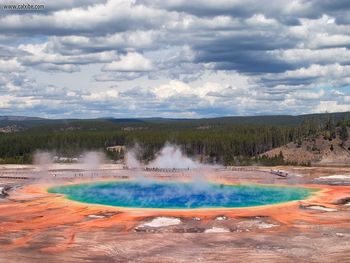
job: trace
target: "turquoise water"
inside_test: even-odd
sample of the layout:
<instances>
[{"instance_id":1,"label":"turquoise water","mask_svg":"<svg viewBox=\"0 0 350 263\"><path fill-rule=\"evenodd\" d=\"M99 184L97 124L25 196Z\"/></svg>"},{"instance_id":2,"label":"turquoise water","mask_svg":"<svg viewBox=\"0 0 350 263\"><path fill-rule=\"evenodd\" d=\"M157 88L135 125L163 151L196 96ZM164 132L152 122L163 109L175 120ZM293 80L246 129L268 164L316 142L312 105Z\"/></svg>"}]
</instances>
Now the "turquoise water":
<instances>
[{"instance_id":1,"label":"turquoise water","mask_svg":"<svg viewBox=\"0 0 350 263\"><path fill-rule=\"evenodd\" d=\"M112 182L104 182L53 187L48 189L48 192L62 194L66 195L69 199L86 203L90 203L123 207L146 208L188 209L193 208L227 208L256 206L280 203L296 200L300 200L308 198L315 190L298 187L290 187L255 185L229 185L209 183L207 184L201 184L173 182L159 182L145 183L133 181L122 182L118 181Z\"/></svg>"}]
</instances>

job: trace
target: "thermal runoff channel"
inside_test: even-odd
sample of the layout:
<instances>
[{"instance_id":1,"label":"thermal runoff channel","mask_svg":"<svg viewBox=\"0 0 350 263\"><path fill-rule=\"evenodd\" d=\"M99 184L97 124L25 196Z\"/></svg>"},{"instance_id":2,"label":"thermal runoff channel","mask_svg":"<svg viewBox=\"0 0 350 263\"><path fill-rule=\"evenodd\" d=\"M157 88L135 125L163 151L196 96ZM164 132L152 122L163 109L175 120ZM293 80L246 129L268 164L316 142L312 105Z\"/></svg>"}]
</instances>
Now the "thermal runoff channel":
<instances>
[{"instance_id":1,"label":"thermal runoff channel","mask_svg":"<svg viewBox=\"0 0 350 263\"><path fill-rule=\"evenodd\" d=\"M304 199L308 198L314 190L306 188L296 187L286 187L255 185L232 185L209 183L198 185L194 183L174 182L159 182L145 183L136 181L120 182L111 182L95 183L53 187L48 190L51 193L65 194L69 199L83 202L123 207L146 208L181 209L204 208L227 208L256 206L265 205Z\"/></svg>"}]
</instances>

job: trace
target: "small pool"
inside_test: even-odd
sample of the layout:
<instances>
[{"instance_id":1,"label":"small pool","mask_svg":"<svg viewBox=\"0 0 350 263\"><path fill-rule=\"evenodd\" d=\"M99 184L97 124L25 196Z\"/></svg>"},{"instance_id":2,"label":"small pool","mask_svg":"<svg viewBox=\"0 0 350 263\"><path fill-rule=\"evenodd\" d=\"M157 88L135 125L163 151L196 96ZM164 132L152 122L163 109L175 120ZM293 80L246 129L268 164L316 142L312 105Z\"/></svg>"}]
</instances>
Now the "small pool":
<instances>
[{"instance_id":1,"label":"small pool","mask_svg":"<svg viewBox=\"0 0 350 263\"><path fill-rule=\"evenodd\" d=\"M231 208L257 206L266 205L305 199L309 197L315 190L310 188L257 185L231 185L211 183L204 183L162 182L157 181L149 183L134 181L115 181L111 182L104 182L51 187L47 192L62 194L66 195L69 199L86 203L90 203L122 207L145 208L178 209L209 208Z\"/></svg>"}]
</instances>

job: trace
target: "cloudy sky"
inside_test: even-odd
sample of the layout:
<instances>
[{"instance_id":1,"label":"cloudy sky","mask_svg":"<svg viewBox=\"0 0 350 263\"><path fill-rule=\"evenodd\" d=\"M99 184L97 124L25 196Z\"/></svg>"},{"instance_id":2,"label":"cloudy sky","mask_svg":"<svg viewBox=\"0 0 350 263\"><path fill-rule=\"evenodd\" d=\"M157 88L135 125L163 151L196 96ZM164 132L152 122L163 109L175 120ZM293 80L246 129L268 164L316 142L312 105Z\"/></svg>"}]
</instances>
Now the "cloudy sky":
<instances>
[{"instance_id":1,"label":"cloudy sky","mask_svg":"<svg viewBox=\"0 0 350 263\"><path fill-rule=\"evenodd\" d=\"M77 117L82 118L107 117L209 117L233 115L292 114L321 112L350 111L350 0L344 0L177 0L67 0L55 1L41 0L33 3L45 4L45 9L38 11L21 11L5 10L1 5L0 16L0 115L21 115L60 118ZM22 4L15 0L1 0L0 4L11 3Z\"/></svg>"}]
</instances>

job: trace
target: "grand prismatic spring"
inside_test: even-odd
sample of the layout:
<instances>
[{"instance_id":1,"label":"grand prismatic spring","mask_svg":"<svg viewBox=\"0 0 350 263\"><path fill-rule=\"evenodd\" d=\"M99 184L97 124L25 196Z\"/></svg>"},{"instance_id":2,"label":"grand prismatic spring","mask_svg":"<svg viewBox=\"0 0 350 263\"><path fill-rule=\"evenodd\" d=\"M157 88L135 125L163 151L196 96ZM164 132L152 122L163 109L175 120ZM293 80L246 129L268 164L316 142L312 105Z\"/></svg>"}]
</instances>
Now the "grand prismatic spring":
<instances>
[{"instance_id":1,"label":"grand prismatic spring","mask_svg":"<svg viewBox=\"0 0 350 263\"><path fill-rule=\"evenodd\" d=\"M226 208L245 207L274 204L304 199L310 196L316 190L298 187L286 187L255 185L233 185L206 183L197 184L193 183L165 182L109 182L71 185L51 187L48 191L51 193L57 193L66 195L69 199L82 202L107 205L121 207L148 208L177 209L206 208Z\"/></svg>"}]
</instances>

